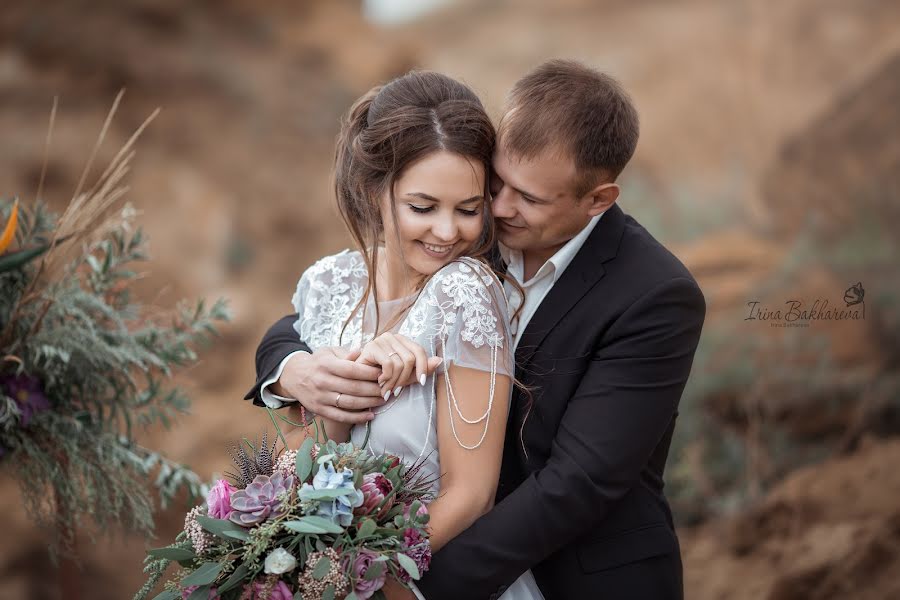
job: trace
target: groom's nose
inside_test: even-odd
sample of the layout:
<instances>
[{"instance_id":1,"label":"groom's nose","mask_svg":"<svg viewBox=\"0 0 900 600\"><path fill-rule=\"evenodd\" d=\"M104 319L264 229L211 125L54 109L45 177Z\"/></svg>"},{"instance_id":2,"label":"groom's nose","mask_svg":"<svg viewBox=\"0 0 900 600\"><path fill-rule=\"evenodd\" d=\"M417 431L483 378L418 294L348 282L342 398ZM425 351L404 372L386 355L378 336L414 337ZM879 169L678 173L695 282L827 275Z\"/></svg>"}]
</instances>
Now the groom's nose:
<instances>
[{"instance_id":1,"label":"groom's nose","mask_svg":"<svg viewBox=\"0 0 900 600\"><path fill-rule=\"evenodd\" d=\"M493 199L491 204L491 208L494 218L510 219L516 216L512 195L510 188L504 185L497 193L493 195Z\"/></svg>"}]
</instances>

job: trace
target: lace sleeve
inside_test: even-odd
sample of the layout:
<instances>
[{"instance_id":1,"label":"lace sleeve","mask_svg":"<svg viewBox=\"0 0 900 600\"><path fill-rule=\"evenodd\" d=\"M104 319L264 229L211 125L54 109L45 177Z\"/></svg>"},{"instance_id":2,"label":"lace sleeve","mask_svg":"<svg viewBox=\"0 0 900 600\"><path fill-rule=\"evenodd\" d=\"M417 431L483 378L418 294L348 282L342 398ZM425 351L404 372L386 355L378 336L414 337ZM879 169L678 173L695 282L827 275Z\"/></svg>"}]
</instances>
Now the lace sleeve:
<instances>
[{"instance_id":1,"label":"lace sleeve","mask_svg":"<svg viewBox=\"0 0 900 600\"><path fill-rule=\"evenodd\" d=\"M367 276L364 263L358 252L344 251L319 260L305 271L299 281L292 300L293 307L299 315L294 327L301 339L313 350L326 346L337 346L347 344L360 345L360 335L359 319L352 319L342 336L343 325L351 315L352 310L361 296L364 289Z\"/></svg>"},{"instance_id":2,"label":"lace sleeve","mask_svg":"<svg viewBox=\"0 0 900 600\"><path fill-rule=\"evenodd\" d=\"M507 302L502 285L493 273L481 263L473 259L462 259L443 268L430 283L429 300L433 313L432 318L436 354L445 359L438 372L442 373L448 364L510 376L514 372Z\"/></svg>"},{"instance_id":3,"label":"lace sleeve","mask_svg":"<svg viewBox=\"0 0 900 600\"><path fill-rule=\"evenodd\" d=\"M479 448L485 439L490 425L492 411L495 401L508 402L509 398L496 398L495 385L498 375L511 376L514 371L513 355L510 343L508 309L503 287L489 269L474 259L462 259L444 267L429 284L426 304L429 308L433 348L444 360L437 373L443 374L450 417L449 421L453 435L459 445L470 450ZM454 383L446 369L451 365L490 372L490 383L482 403L474 398L456 398ZM471 425L482 424L483 429L479 440L471 445L462 441L457 430L457 419ZM483 414L471 414L472 404L484 406Z\"/></svg>"}]
</instances>

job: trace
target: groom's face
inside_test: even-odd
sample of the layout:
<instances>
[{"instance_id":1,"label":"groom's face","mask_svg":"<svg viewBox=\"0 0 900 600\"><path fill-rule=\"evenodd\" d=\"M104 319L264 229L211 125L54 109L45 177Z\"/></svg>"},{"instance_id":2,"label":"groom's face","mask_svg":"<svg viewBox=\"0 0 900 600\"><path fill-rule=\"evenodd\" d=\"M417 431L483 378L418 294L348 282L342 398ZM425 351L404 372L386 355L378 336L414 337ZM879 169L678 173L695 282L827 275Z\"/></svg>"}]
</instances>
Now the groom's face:
<instances>
[{"instance_id":1,"label":"groom's face","mask_svg":"<svg viewBox=\"0 0 900 600\"><path fill-rule=\"evenodd\" d=\"M512 249L541 254L551 255L584 228L590 220L591 203L575 196L577 173L573 161L567 157L548 152L533 159L522 159L512 155L498 142L493 162L493 171L491 180L492 210L497 226L497 237L501 243Z\"/></svg>"}]
</instances>

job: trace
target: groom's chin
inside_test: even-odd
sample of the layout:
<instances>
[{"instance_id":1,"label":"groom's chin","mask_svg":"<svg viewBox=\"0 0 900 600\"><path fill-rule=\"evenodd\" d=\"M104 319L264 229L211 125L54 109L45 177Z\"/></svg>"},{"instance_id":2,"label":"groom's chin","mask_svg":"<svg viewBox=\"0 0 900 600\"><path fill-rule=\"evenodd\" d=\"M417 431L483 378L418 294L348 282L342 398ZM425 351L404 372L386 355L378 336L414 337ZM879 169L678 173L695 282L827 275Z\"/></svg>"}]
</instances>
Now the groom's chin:
<instances>
[{"instance_id":1,"label":"groom's chin","mask_svg":"<svg viewBox=\"0 0 900 600\"><path fill-rule=\"evenodd\" d=\"M526 246L524 237L513 233L509 233L498 229L496 237L499 243L508 248L515 250L522 250L525 244Z\"/></svg>"}]
</instances>

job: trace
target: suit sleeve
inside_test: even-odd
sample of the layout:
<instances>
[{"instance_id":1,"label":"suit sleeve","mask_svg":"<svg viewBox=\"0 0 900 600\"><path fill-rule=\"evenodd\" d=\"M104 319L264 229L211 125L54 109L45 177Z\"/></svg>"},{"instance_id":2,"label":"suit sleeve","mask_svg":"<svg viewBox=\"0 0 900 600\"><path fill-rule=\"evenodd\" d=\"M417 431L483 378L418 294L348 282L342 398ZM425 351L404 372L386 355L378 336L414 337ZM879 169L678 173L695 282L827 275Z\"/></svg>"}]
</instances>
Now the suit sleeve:
<instances>
[{"instance_id":1,"label":"suit sleeve","mask_svg":"<svg viewBox=\"0 0 900 600\"><path fill-rule=\"evenodd\" d=\"M690 372L705 313L705 301L695 282L686 278L676 278L657 285L632 304L598 341L590 364L567 407L551 447L548 463L434 556L432 566L418 585L428 600L449 600L463 597L475 599L488 598L526 571L601 522L617 500L623 497L635 484L672 420Z\"/></svg>"},{"instance_id":2,"label":"suit sleeve","mask_svg":"<svg viewBox=\"0 0 900 600\"><path fill-rule=\"evenodd\" d=\"M248 400L252 400L256 406L265 406L260 397L260 388L265 381L270 378L285 357L296 351L311 351L307 345L298 339L298 335L292 324L298 320L298 314L295 313L284 317L270 327L257 348L255 360L257 378L254 385L244 397Z\"/></svg>"}]
</instances>

